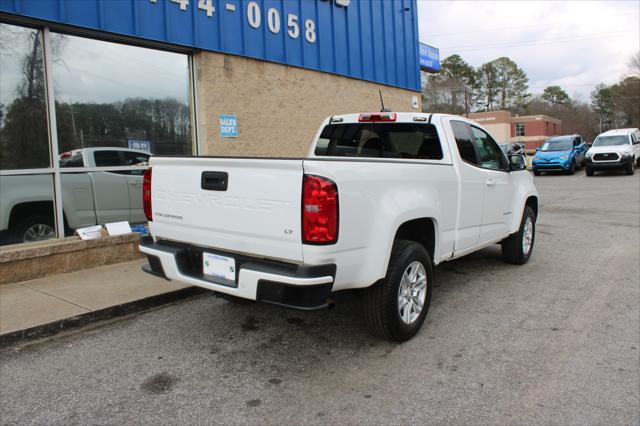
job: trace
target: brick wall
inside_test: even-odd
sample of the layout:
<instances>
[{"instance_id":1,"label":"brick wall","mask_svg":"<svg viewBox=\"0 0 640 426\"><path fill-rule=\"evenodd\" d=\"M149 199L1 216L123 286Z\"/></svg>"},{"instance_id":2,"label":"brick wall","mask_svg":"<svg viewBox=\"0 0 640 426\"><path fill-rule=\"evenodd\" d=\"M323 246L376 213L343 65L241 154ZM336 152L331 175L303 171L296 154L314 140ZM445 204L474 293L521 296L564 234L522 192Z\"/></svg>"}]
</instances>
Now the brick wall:
<instances>
[{"instance_id":1,"label":"brick wall","mask_svg":"<svg viewBox=\"0 0 640 426\"><path fill-rule=\"evenodd\" d=\"M194 56L199 106L199 134L201 155L245 155L287 157L300 157L305 155L322 120L329 115L367 111L379 111L380 107L378 89L382 90L386 107L398 111L421 111L421 106L417 109L412 108L412 97L417 96L420 103L419 93L411 91L309 70L245 58L202 51ZM236 114L238 121L239 138L219 138L219 114Z\"/></svg>"}]
</instances>

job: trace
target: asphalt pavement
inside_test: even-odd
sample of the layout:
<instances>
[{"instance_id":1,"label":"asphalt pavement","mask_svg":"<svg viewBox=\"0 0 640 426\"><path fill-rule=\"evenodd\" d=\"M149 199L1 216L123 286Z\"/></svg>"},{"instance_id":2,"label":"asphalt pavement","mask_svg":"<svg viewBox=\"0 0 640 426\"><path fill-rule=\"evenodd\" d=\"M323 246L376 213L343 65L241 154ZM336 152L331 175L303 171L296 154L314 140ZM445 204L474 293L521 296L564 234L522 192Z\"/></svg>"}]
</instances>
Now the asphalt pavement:
<instances>
[{"instance_id":1,"label":"asphalt pavement","mask_svg":"<svg viewBox=\"0 0 640 426\"><path fill-rule=\"evenodd\" d=\"M209 294L44 341L13 346L0 353L0 423L129 424L207 423L244 424L356 423L569 424L640 424L640 173L586 177L581 170L575 176L545 175L535 178L542 202L533 257L525 267L502 263L498 245L438 267L430 312L421 333L404 345L385 342L367 334L356 294L341 295L334 310L299 312L261 304L236 304Z\"/></svg>"}]
</instances>

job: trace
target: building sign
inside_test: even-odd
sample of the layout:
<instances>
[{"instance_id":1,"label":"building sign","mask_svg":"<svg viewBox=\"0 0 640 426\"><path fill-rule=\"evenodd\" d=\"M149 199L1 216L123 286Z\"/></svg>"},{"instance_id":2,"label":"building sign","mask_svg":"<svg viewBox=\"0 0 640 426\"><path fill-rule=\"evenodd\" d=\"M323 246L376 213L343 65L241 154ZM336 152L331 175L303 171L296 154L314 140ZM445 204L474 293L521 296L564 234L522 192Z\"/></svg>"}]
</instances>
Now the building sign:
<instances>
[{"instance_id":1,"label":"building sign","mask_svg":"<svg viewBox=\"0 0 640 426\"><path fill-rule=\"evenodd\" d=\"M0 0L0 12L23 16L76 27L204 50L238 55L352 77L417 91L420 87L416 0L355 1L349 0L174 0L84 0L12 1Z\"/></svg>"},{"instance_id":2,"label":"building sign","mask_svg":"<svg viewBox=\"0 0 640 426\"><path fill-rule=\"evenodd\" d=\"M128 148L143 151L150 153L151 153L151 142L147 140L137 140L129 139L128 142Z\"/></svg>"},{"instance_id":3,"label":"building sign","mask_svg":"<svg viewBox=\"0 0 640 426\"><path fill-rule=\"evenodd\" d=\"M431 72L440 72L440 66L439 49L425 44L420 42L419 49L420 68L426 71Z\"/></svg>"},{"instance_id":4,"label":"building sign","mask_svg":"<svg viewBox=\"0 0 640 426\"><path fill-rule=\"evenodd\" d=\"M234 115L219 115L220 138L233 138L238 137L238 132L237 117Z\"/></svg>"}]
</instances>

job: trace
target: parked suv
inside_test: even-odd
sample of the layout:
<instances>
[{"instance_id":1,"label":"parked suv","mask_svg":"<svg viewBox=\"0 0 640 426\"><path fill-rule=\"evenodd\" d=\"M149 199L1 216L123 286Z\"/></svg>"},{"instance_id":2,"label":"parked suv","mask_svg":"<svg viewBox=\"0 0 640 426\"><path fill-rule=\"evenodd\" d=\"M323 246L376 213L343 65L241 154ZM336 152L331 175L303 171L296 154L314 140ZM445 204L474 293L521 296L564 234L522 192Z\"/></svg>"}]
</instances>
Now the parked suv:
<instances>
[{"instance_id":1,"label":"parked suv","mask_svg":"<svg viewBox=\"0 0 640 426\"><path fill-rule=\"evenodd\" d=\"M563 171L569 174L574 174L576 169L583 165L588 147L580 135L574 134L575 135L556 136L549 139L540 147L536 149L536 153L532 160L533 171L535 175L539 175L544 171Z\"/></svg>"},{"instance_id":2,"label":"parked suv","mask_svg":"<svg viewBox=\"0 0 640 426\"><path fill-rule=\"evenodd\" d=\"M633 175L635 166L640 164L640 130L636 128L610 130L599 135L587 152L586 157L586 175L593 176L594 172L599 170L616 169L624 169L628 175Z\"/></svg>"}]
</instances>

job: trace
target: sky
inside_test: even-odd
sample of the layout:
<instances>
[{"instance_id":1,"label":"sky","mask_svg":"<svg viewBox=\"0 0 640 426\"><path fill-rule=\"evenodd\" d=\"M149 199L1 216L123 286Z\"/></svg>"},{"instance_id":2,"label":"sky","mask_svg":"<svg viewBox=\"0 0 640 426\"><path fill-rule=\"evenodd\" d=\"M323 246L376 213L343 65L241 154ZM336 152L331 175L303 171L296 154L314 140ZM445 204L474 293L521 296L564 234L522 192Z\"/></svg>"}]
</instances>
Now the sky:
<instances>
[{"instance_id":1,"label":"sky","mask_svg":"<svg viewBox=\"0 0 640 426\"><path fill-rule=\"evenodd\" d=\"M420 41L440 49L440 60L456 52L474 67L506 55L513 60L528 74L531 93L540 93L549 85L559 85L571 96L587 101L595 85L601 82L612 85L629 72L628 61L640 48L640 0L618 1L455 1L418 0L419 29Z\"/></svg>"}]
</instances>

